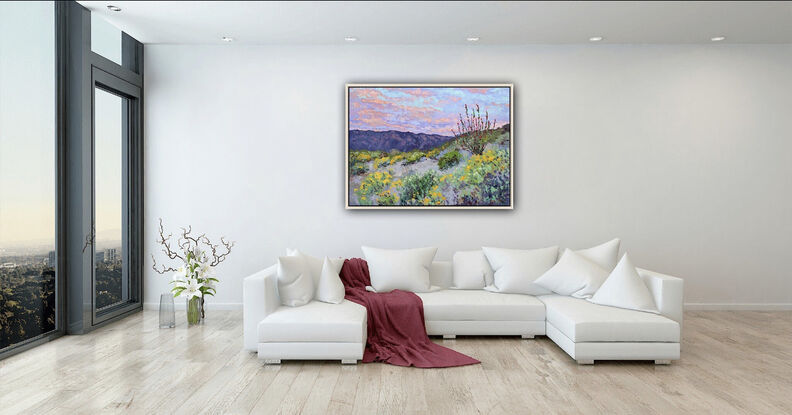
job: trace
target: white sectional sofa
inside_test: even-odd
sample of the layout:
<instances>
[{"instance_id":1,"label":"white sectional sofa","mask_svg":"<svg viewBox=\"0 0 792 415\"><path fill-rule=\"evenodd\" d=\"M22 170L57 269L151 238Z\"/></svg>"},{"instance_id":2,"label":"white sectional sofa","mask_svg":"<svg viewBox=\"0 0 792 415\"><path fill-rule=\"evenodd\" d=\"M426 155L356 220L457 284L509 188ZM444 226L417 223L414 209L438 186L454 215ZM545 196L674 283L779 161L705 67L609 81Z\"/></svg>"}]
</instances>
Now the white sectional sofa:
<instances>
[{"instance_id":1,"label":"white sectional sofa","mask_svg":"<svg viewBox=\"0 0 792 415\"><path fill-rule=\"evenodd\" d=\"M451 262L434 261L430 271L432 285L440 288L431 292L417 294L423 301L427 334L452 338L458 335L513 335L528 338L545 334L580 364L591 364L597 360L653 360L657 364L667 364L680 357L680 346L683 299L683 281L678 278L640 269L639 273L653 296L660 314L649 313L594 304L583 299L554 295L537 296L495 293L483 290L451 290L452 271ZM355 363L362 358L367 335L366 309L345 299L340 305L314 301L300 307L282 306L277 294L276 265L245 278L244 283L244 345L247 350L254 351L267 363L276 363L288 359L340 360L344 363Z\"/></svg>"}]
</instances>

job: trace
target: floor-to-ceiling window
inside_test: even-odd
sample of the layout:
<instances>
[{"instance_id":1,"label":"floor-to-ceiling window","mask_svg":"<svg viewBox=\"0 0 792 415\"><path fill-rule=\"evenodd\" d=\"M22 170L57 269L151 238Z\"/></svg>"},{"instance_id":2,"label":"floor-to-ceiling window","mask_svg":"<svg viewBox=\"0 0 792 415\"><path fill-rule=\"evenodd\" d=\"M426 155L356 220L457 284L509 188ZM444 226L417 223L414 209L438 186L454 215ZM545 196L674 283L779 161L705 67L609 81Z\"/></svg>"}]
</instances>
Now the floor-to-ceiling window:
<instances>
[{"instance_id":1,"label":"floor-to-ceiling window","mask_svg":"<svg viewBox=\"0 0 792 415\"><path fill-rule=\"evenodd\" d=\"M75 2L0 2L0 359L66 333L82 333L142 308L142 127L143 45Z\"/></svg>"},{"instance_id":2,"label":"floor-to-ceiling window","mask_svg":"<svg viewBox=\"0 0 792 415\"><path fill-rule=\"evenodd\" d=\"M57 178L56 173L56 48L54 3L50 2L0 2L0 353L41 338L58 329L58 317L60 310L57 293L60 289L56 276L58 252L56 241Z\"/></svg>"},{"instance_id":3,"label":"floor-to-ceiling window","mask_svg":"<svg viewBox=\"0 0 792 415\"><path fill-rule=\"evenodd\" d=\"M126 153L124 144L128 141L123 126L123 114L126 107L125 98L101 88L94 88L94 196L95 212L94 217L96 236L94 263L95 285L95 308L100 312L115 305L129 301L128 284L128 273L123 260L123 242L126 235L124 199L125 181L123 157Z\"/></svg>"},{"instance_id":4,"label":"floor-to-ceiling window","mask_svg":"<svg viewBox=\"0 0 792 415\"><path fill-rule=\"evenodd\" d=\"M91 146L92 178L92 202L94 239L93 246L93 306L92 325L98 324L141 306L141 264L139 240L141 216L140 192L141 188L140 173L141 115L141 88L142 84L139 43L93 12L90 19L91 32L90 36L91 50L89 59L91 70L92 129Z\"/></svg>"}]
</instances>

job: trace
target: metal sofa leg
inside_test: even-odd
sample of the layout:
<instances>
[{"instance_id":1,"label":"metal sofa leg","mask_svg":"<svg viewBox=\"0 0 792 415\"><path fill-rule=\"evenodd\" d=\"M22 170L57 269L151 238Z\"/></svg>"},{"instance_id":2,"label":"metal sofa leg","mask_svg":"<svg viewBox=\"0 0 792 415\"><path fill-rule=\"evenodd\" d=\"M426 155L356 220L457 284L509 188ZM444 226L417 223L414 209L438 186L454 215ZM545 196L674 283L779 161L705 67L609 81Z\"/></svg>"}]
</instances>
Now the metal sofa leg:
<instances>
[{"instance_id":1,"label":"metal sofa leg","mask_svg":"<svg viewBox=\"0 0 792 415\"><path fill-rule=\"evenodd\" d=\"M594 360L592 359L578 359L577 362L580 365L592 365L594 364Z\"/></svg>"},{"instance_id":2,"label":"metal sofa leg","mask_svg":"<svg viewBox=\"0 0 792 415\"><path fill-rule=\"evenodd\" d=\"M456 337L456 335L450 334L444 334L443 337L443 339L455 339Z\"/></svg>"},{"instance_id":3,"label":"metal sofa leg","mask_svg":"<svg viewBox=\"0 0 792 415\"><path fill-rule=\"evenodd\" d=\"M659 360L654 360L654 364L657 365L669 365L671 364L671 360L661 359L657 359Z\"/></svg>"},{"instance_id":4,"label":"metal sofa leg","mask_svg":"<svg viewBox=\"0 0 792 415\"><path fill-rule=\"evenodd\" d=\"M281 363L281 359L263 359L263 363L266 365L280 365Z\"/></svg>"},{"instance_id":5,"label":"metal sofa leg","mask_svg":"<svg viewBox=\"0 0 792 415\"><path fill-rule=\"evenodd\" d=\"M358 361L356 360L358 359L342 359L341 362L342 365L356 365Z\"/></svg>"},{"instance_id":6,"label":"metal sofa leg","mask_svg":"<svg viewBox=\"0 0 792 415\"><path fill-rule=\"evenodd\" d=\"M525 334L521 335L521 338L524 339L533 339L536 337L533 335L528 334Z\"/></svg>"}]
</instances>

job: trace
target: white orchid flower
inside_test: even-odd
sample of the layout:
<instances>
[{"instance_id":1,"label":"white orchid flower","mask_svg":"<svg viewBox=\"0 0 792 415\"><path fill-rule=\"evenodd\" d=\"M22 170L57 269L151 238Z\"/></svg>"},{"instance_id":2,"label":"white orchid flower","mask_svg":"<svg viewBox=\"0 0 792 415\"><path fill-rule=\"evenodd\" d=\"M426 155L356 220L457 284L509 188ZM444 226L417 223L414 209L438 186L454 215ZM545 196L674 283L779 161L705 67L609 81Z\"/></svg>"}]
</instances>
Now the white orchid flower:
<instances>
[{"instance_id":1,"label":"white orchid flower","mask_svg":"<svg viewBox=\"0 0 792 415\"><path fill-rule=\"evenodd\" d=\"M202 277L206 277L214 275L214 267L211 267L208 263L204 263L200 265L199 269L199 273Z\"/></svg>"},{"instance_id":2,"label":"white orchid flower","mask_svg":"<svg viewBox=\"0 0 792 415\"><path fill-rule=\"evenodd\" d=\"M186 283L184 290L181 292L181 296L185 297L189 299L195 297L202 297L202 293L199 289L204 285L200 283L195 279L189 279Z\"/></svg>"}]
</instances>

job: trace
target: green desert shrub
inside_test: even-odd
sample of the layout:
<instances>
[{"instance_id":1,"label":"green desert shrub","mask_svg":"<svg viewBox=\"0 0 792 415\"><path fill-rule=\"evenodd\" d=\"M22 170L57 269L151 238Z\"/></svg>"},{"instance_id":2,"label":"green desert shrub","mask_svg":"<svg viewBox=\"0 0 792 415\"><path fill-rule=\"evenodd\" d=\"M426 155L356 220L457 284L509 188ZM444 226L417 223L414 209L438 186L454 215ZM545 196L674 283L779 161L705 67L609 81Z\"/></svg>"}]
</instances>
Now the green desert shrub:
<instances>
[{"instance_id":1,"label":"green desert shrub","mask_svg":"<svg viewBox=\"0 0 792 415\"><path fill-rule=\"evenodd\" d=\"M445 197L438 190L438 181L437 174L433 171L429 171L423 174L414 174L404 178L400 198L403 205L442 205L445 201Z\"/></svg>"},{"instance_id":2,"label":"green desert shrub","mask_svg":"<svg viewBox=\"0 0 792 415\"><path fill-rule=\"evenodd\" d=\"M415 163L419 161L427 155L423 152L419 151L414 151L407 154L405 164L411 164Z\"/></svg>"},{"instance_id":3,"label":"green desert shrub","mask_svg":"<svg viewBox=\"0 0 792 415\"><path fill-rule=\"evenodd\" d=\"M380 151L353 150L349 152L349 159L350 163L364 162L364 163L383 156L385 154Z\"/></svg>"},{"instance_id":4,"label":"green desert shrub","mask_svg":"<svg viewBox=\"0 0 792 415\"><path fill-rule=\"evenodd\" d=\"M391 206L398 205L399 202L399 198L396 192L389 190L385 190L379 194L377 200L377 204L383 206Z\"/></svg>"},{"instance_id":5,"label":"green desert shrub","mask_svg":"<svg viewBox=\"0 0 792 415\"><path fill-rule=\"evenodd\" d=\"M356 163L351 166L350 170L350 174L354 176L357 175L365 174L368 170L367 165L364 163Z\"/></svg>"},{"instance_id":6,"label":"green desert shrub","mask_svg":"<svg viewBox=\"0 0 792 415\"><path fill-rule=\"evenodd\" d=\"M441 156L438 160L438 166L441 170L445 170L452 167L456 165L461 161L462 157L461 153L455 149L451 151L447 152Z\"/></svg>"},{"instance_id":7,"label":"green desert shrub","mask_svg":"<svg viewBox=\"0 0 792 415\"><path fill-rule=\"evenodd\" d=\"M510 203L510 177L508 172L496 171L498 172L491 172L486 174L481 184L468 189L460 195L458 201L460 205L497 206L508 206Z\"/></svg>"},{"instance_id":8,"label":"green desert shrub","mask_svg":"<svg viewBox=\"0 0 792 415\"><path fill-rule=\"evenodd\" d=\"M392 185L393 179L390 171L382 172L379 171L368 174L366 177L354 191L357 195L361 205L371 205L375 200L375 196L386 190Z\"/></svg>"}]
</instances>

